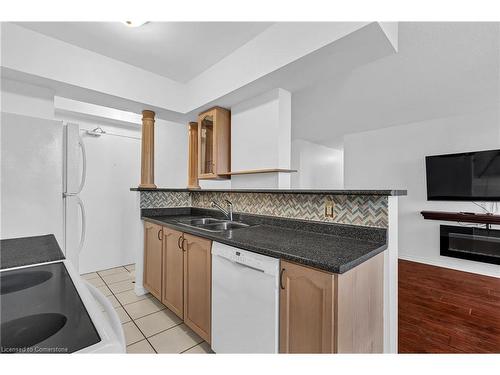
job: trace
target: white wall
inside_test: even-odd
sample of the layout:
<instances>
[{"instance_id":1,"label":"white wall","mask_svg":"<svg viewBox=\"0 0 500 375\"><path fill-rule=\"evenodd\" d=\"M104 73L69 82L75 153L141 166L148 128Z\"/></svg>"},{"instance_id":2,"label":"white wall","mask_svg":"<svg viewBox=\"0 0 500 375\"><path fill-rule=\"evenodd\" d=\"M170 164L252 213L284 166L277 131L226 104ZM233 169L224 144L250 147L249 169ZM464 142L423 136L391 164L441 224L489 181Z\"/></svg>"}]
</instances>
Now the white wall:
<instances>
[{"instance_id":1,"label":"white wall","mask_svg":"<svg viewBox=\"0 0 500 375\"><path fill-rule=\"evenodd\" d=\"M231 189L231 179L228 179L224 180L199 180L199 185L201 189Z\"/></svg>"},{"instance_id":2,"label":"white wall","mask_svg":"<svg viewBox=\"0 0 500 375\"><path fill-rule=\"evenodd\" d=\"M0 109L4 112L11 113L45 119L54 119L54 93L52 90L42 87L29 84L23 82L6 79L2 77L0 86L1 92L1 102Z\"/></svg>"},{"instance_id":3,"label":"white wall","mask_svg":"<svg viewBox=\"0 0 500 375\"><path fill-rule=\"evenodd\" d=\"M290 169L291 165L291 93L281 89L275 89L264 94L238 104L231 108L231 171L280 168ZM250 186L264 188L290 188L290 175L282 173L275 173L274 175L232 176L231 187L236 188L244 188Z\"/></svg>"},{"instance_id":4,"label":"white wall","mask_svg":"<svg viewBox=\"0 0 500 375\"><path fill-rule=\"evenodd\" d=\"M344 175L346 188L364 188L369 189L386 188L393 189L400 188L408 190L408 196L399 199L399 254L401 258L487 275L500 276L500 266L440 256L439 251L439 224L459 225L455 223L424 220L419 211L424 210L481 212L480 208L469 202L427 202L424 156L429 155L500 148L500 125L499 106L486 111L459 116L440 118L372 131L348 135L344 139Z\"/></svg>"},{"instance_id":5,"label":"white wall","mask_svg":"<svg viewBox=\"0 0 500 375\"><path fill-rule=\"evenodd\" d=\"M188 133L187 124L182 124L158 119L155 123L155 184L159 187L187 187L188 148ZM138 179L136 185L140 184Z\"/></svg>"},{"instance_id":6,"label":"white wall","mask_svg":"<svg viewBox=\"0 0 500 375\"><path fill-rule=\"evenodd\" d=\"M187 153L188 141L187 124L169 121L156 118L155 124L155 184L160 187L185 187L187 183ZM118 110L111 108L55 96L55 103L56 111L59 118L70 118L77 122L82 122L96 125L103 122L109 126L115 126L119 128L121 133L141 137L141 121L142 115L131 112ZM138 186L141 180L137 180L131 186Z\"/></svg>"},{"instance_id":7,"label":"white wall","mask_svg":"<svg viewBox=\"0 0 500 375\"><path fill-rule=\"evenodd\" d=\"M297 139L292 141L292 169L299 171L291 174L291 184L292 188L314 189L314 188L339 189L343 189L343 150L334 149L304 140Z\"/></svg>"}]
</instances>

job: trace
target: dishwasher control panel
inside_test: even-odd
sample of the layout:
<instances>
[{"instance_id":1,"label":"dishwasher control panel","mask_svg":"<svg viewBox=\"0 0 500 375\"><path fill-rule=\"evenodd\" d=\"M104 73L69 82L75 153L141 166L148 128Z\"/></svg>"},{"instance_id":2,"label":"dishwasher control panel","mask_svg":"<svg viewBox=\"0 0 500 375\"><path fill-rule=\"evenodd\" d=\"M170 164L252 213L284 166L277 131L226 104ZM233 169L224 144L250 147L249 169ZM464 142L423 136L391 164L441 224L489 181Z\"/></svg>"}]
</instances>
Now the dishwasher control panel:
<instances>
[{"instance_id":1,"label":"dishwasher control panel","mask_svg":"<svg viewBox=\"0 0 500 375\"><path fill-rule=\"evenodd\" d=\"M216 242L214 242L212 248L212 254L219 256L228 260L269 274L273 274L279 271L279 259L274 258L240 249L227 245Z\"/></svg>"}]
</instances>

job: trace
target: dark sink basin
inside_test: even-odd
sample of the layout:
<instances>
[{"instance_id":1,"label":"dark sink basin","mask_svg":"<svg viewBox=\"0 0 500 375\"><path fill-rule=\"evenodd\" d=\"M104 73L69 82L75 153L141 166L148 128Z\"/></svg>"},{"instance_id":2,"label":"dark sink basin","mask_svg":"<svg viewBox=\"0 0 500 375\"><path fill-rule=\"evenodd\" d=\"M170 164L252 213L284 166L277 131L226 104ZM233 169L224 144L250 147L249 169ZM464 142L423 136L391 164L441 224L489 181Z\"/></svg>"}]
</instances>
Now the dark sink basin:
<instances>
[{"instance_id":1,"label":"dark sink basin","mask_svg":"<svg viewBox=\"0 0 500 375\"><path fill-rule=\"evenodd\" d=\"M47 339L62 329L66 323L67 319L64 315L56 313L41 313L27 316L2 323L0 327L1 335L1 343L2 347L7 349L31 347Z\"/></svg>"},{"instance_id":2,"label":"dark sink basin","mask_svg":"<svg viewBox=\"0 0 500 375\"><path fill-rule=\"evenodd\" d=\"M53 276L52 272L46 271L25 271L25 272L13 274L3 275L0 276L0 294L2 295L14 292L32 287L40 284L48 280Z\"/></svg>"}]
</instances>

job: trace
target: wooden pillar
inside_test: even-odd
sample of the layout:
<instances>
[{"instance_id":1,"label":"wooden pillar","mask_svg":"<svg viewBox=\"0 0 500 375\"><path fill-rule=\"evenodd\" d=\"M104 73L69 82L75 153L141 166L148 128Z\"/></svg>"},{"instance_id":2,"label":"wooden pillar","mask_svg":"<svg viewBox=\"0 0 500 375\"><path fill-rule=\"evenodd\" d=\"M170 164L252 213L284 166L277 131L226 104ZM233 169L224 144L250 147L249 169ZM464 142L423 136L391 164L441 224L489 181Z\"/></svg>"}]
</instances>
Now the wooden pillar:
<instances>
[{"instance_id":1,"label":"wooden pillar","mask_svg":"<svg viewBox=\"0 0 500 375\"><path fill-rule=\"evenodd\" d=\"M154 122L155 112L148 110L144 110L142 120L142 131L141 154L141 182L139 187L144 188L154 188L158 187L154 183Z\"/></svg>"},{"instance_id":2,"label":"wooden pillar","mask_svg":"<svg viewBox=\"0 0 500 375\"><path fill-rule=\"evenodd\" d=\"M188 126L188 145L189 149L188 153L189 157L188 164L188 188L199 188L198 177L198 122L190 122Z\"/></svg>"}]
</instances>

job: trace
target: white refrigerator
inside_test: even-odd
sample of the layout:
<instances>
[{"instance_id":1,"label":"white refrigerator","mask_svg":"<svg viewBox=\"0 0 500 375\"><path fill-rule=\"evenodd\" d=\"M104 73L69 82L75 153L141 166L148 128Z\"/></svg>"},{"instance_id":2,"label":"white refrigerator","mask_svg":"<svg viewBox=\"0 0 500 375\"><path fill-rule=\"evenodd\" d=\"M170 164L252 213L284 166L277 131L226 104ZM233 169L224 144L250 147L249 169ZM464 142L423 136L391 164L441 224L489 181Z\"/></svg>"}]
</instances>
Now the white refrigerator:
<instances>
[{"instance_id":1,"label":"white refrigerator","mask_svg":"<svg viewBox=\"0 0 500 375\"><path fill-rule=\"evenodd\" d=\"M43 119L2 112L0 129L1 149L1 208L0 239L49 234L54 234L65 255L72 263L75 269L79 271L79 255L85 239L85 210L82 202L78 195L81 191L85 182L86 167L85 146L79 134L79 127L75 124L64 124L60 121Z\"/></svg>"}]
</instances>

